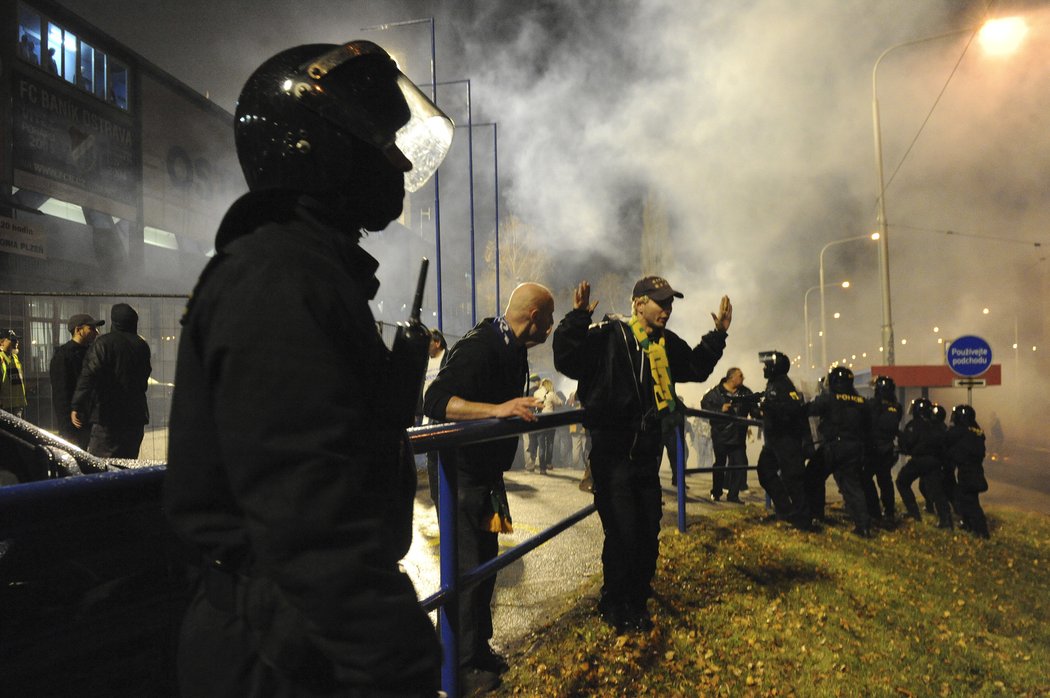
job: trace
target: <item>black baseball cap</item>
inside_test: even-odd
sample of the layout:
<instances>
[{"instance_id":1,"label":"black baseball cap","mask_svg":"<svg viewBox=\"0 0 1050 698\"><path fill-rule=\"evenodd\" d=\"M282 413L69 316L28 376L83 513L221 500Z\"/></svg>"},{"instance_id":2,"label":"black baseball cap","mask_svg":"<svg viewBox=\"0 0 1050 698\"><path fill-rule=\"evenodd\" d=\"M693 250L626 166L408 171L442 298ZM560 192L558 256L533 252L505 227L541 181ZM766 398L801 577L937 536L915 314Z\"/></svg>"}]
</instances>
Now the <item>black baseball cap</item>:
<instances>
[{"instance_id":1,"label":"black baseball cap","mask_svg":"<svg viewBox=\"0 0 1050 698\"><path fill-rule=\"evenodd\" d=\"M105 320L100 320L96 321L90 314L75 314L69 318L68 324L67 326L70 333L74 333L77 328L84 325L91 325L97 328L105 324Z\"/></svg>"},{"instance_id":2,"label":"black baseball cap","mask_svg":"<svg viewBox=\"0 0 1050 698\"><path fill-rule=\"evenodd\" d=\"M667 280L662 277L656 276L646 276L640 280L635 284L632 297L637 298L645 295L654 301L663 301L671 297L684 298L683 294L673 289Z\"/></svg>"},{"instance_id":3,"label":"black baseball cap","mask_svg":"<svg viewBox=\"0 0 1050 698\"><path fill-rule=\"evenodd\" d=\"M18 341L20 338L14 329L4 329L0 334L0 339L8 339L12 341Z\"/></svg>"}]
</instances>

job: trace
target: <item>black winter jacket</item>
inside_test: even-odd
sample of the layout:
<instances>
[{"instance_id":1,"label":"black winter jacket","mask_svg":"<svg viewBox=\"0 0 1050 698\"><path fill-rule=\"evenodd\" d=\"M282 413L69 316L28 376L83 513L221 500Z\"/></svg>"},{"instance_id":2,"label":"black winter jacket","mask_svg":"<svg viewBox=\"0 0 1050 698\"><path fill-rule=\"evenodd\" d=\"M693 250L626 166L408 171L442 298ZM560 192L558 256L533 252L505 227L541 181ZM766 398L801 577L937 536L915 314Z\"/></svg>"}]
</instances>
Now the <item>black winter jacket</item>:
<instances>
[{"instance_id":1,"label":"black winter jacket","mask_svg":"<svg viewBox=\"0 0 1050 698\"><path fill-rule=\"evenodd\" d=\"M812 441L804 400L789 377L783 374L767 380L762 408L764 437L766 441L781 438L790 438L805 442Z\"/></svg>"},{"instance_id":2,"label":"black winter jacket","mask_svg":"<svg viewBox=\"0 0 1050 698\"><path fill-rule=\"evenodd\" d=\"M72 399L83 367L84 359L89 346L71 340L56 348L49 366L53 410L57 426L61 429L70 430L74 428L70 420L72 408Z\"/></svg>"},{"instance_id":3,"label":"black winter jacket","mask_svg":"<svg viewBox=\"0 0 1050 698\"><path fill-rule=\"evenodd\" d=\"M586 410L583 425L589 429L638 430L646 419L655 418L655 402L649 365L628 324L624 321L606 316L602 322L592 325L590 313L583 309L574 309L565 316L554 332L553 345L555 367L560 372L579 381L577 396ZM705 334L700 343L693 348L672 332L665 329L664 335L672 382L677 383L703 381L709 377L724 350L727 333L714 330Z\"/></svg>"},{"instance_id":4,"label":"black winter jacket","mask_svg":"<svg viewBox=\"0 0 1050 698\"><path fill-rule=\"evenodd\" d=\"M758 418L762 415L756 403L731 402L732 397L744 397L755 394L750 389L743 385L739 386L735 393L730 393L724 386L723 381L719 383L705 394L701 401L701 408L713 412L722 412L723 404L732 403L728 413L740 417L751 417ZM740 446L745 445L748 425L728 419L710 418L712 442L721 447Z\"/></svg>"},{"instance_id":5,"label":"black winter jacket","mask_svg":"<svg viewBox=\"0 0 1050 698\"><path fill-rule=\"evenodd\" d=\"M452 397L474 402L499 404L525 395L528 378L527 351L525 347L505 344L503 335L497 328L492 318L485 318L449 350L446 362L424 396L424 414L432 419L445 421L447 404ZM457 467L472 474L481 481L495 485L503 472L512 466L518 441L516 437L470 445L461 449Z\"/></svg>"},{"instance_id":6,"label":"black winter jacket","mask_svg":"<svg viewBox=\"0 0 1050 698\"><path fill-rule=\"evenodd\" d=\"M870 441L870 419L864 398L855 392L837 393L829 391L819 394L807 407L808 415L821 418L817 429L823 442L842 441L850 441L868 445Z\"/></svg>"},{"instance_id":7,"label":"black winter jacket","mask_svg":"<svg viewBox=\"0 0 1050 698\"><path fill-rule=\"evenodd\" d=\"M952 466L958 469L957 479L960 489L971 492L982 492L988 490L988 484L984 474L983 461L986 453L984 433L979 426L965 426L961 424L954 424L947 429L944 440L946 458Z\"/></svg>"},{"instance_id":8,"label":"black winter jacket","mask_svg":"<svg viewBox=\"0 0 1050 698\"><path fill-rule=\"evenodd\" d=\"M899 444L902 452L913 457L929 457L940 460L943 456L944 439L946 428L930 419L918 417L912 419L906 424L899 437Z\"/></svg>"},{"instance_id":9,"label":"black winter jacket","mask_svg":"<svg viewBox=\"0 0 1050 698\"><path fill-rule=\"evenodd\" d=\"M176 531L206 559L248 576L264 601L244 610L247 625L258 630L258 642L285 656L323 656L340 684L375 687L406 694L437 688L439 650L433 627L420 607L411 580L397 566L411 544L415 470L394 417L405 410L392 400L391 356L377 330L368 302L377 293L376 261L359 247L357 230L336 227L325 220L339 220L314 203L280 191L248 194L233 205L220 227L218 251L201 276L184 320L171 413L169 459L164 492L164 507ZM292 338L302 352L275 351L274 337Z\"/></svg>"},{"instance_id":10,"label":"black winter jacket","mask_svg":"<svg viewBox=\"0 0 1050 698\"><path fill-rule=\"evenodd\" d=\"M90 415L87 421L110 428L138 427L149 423L149 414L146 394L148 379L152 371L149 346L136 332L136 328L115 324L109 333L98 336L85 355L82 369L72 400L72 410L77 411L83 421L84 415Z\"/></svg>"},{"instance_id":11,"label":"black winter jacket","mask_svg":"<svg viewBox=\"0 0 1050 698\"><path fill-rule=\"evenodd\" d=\"M901 405L895 401L890 401L877 397L873 397L867 401L872 433L872 439L875 450L881 453L892 451L899 432L899 427L902 415Z\"/></svg>"}]
</instances>

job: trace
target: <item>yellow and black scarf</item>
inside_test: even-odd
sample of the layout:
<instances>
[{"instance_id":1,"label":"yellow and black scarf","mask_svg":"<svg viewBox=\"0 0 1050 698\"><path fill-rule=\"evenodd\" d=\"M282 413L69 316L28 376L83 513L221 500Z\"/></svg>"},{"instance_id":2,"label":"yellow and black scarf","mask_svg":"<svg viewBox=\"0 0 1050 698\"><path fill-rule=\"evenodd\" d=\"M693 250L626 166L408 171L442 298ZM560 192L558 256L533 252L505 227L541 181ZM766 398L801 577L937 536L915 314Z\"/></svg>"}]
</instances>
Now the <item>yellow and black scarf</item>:
<instances>
[{"instance_id":1,"label":"yellow and black scarf","mask_svg":"<svg viewBox=\"0 0 1050 698\"><path fill-rule=\"evenodd\" d=\"M637 316L632 316L629 325L636 339L643 351L648 357L653 380L655 402L660 418L666 420L676 410L676 398L667 355L665 348L665 341L662 333L657 341L652 341L643 328Z\"/></svg>"}]
</instances>

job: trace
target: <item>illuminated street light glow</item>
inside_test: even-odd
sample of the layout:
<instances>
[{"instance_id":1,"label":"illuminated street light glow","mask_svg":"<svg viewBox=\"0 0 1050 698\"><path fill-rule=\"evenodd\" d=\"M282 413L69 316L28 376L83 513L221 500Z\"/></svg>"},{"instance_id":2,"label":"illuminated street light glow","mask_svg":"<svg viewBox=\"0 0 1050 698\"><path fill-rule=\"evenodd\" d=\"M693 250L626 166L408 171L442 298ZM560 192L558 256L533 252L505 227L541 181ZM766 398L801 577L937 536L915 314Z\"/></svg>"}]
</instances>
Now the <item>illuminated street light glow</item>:
<instances>
[{"instance_id":1,"label":"illuminated street light glow","mask_svg":"<svg viewBox=\"0 0 1050 698\"><path fill-rule=\"evenodd\" d=\"M843 283L842 281L841 287L845 289L850 287L850 282L848 281L844 281Z\"/></svg>"},{"instance_id":2,"label":"illuminated street light glow","mask_svg":"<svg viewBox=\"0 0 1050 698\"><path fill-rule=\"evenodd\" d=\"M936 326L932 328L934 333L938 333L939 332L939 328L940 327Z\"/></svg>"},{"instance_id":3,"label":"illuminated street light glow","mask_svg":"<svg viewBox=\"0 0 1050 698\"><path fill-rule=\"evenodd\" d=\"M839 319L841 315L839 312L835 312L833 315L834 320L835 319Z\"/></svg>"},{"instance_id":4,"label":"illuminated street light glow","mask_svg":"<svg viewBox=\"0 0 1050 698\"><path fill-rule=\"evenodd\" d=\"M873 232L870 237L873 241L877 241L879 240L881 236L879 232Z\"/></svg>"},{"instance_id":5,"label":"illuminated street light glow","mask_svg":"<svg viewBox=\"0 0 1050 698\"><path fill-rule=\"evenodd\" d=\"M985 307L987 308L983 308L982 313L986 315L988 315L990 312L989 308Z\"/></svg>"},{"instance_id":6,"label":"illuminated street light glow","mask_svg":"<svg viewBox=\"0 0 1050 698\"><path fill-rule=\"evenodd\" d=\"M1025 19L1018 17L990 20L982 27L978 35L978 41L986 53L996 56L1003 56L1011 54L1017 50L1027 33L1028 29Z\"/></svg>"},{"instance_id":7,"label":"illuminated street light glow","mask_svg":"<svg viewBox=\"0 0 1050 698\"><path fill-rule=\"evenodd\" d=\"M907 343L907 339L903 338L901 340L901 344L904 345L908 344Z\"/></svg>"}]
</instances>

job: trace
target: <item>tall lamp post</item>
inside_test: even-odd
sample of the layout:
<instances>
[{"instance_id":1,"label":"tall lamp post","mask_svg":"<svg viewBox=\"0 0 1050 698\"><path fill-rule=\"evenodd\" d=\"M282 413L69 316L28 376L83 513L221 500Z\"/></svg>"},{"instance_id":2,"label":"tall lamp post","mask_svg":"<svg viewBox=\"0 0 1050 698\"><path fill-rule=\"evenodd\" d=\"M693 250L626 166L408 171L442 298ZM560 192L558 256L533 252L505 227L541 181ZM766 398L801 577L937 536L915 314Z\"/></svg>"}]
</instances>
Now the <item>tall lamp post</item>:
<instances>
[{"instance_id":1,"label":"tall lamp post","mask_svg":"<svg viewBox=\"0 0 1050 698\"><path fill-rule=\"evenodd\" d=\"M868 239L877 240L881 237L880 232L869 235L855 236L829 242L821 249L819 256L819 278L820 300L821 342L821 354L822 370L827 370L826 324L825 307L825 296L824 289L825 287L823 257L826 250L832 246L849 242Z\"/></svg>"},{"instance_id":2,"label":"tall lamp post","mask_svg":"<svg viewBox=\"0 0 1050 698\"><path fill-rule=\"evenodd\" d=\"M886 365L895 365L893 327L890 292L888 230L885 202L886 183L884 177L880 117L877 84L878 69L881 62L890 52L900 48L965 34L973 34L980 30L983 38L996 46L990 50L1001 53L1010 52L1019 43L1026 30L1023 20L1016 18L989 20L981 27L972 27L899 43L884 50L875 61L872 73L872 102L875 160L878 190L877 195L877 219L879 227L879 262L882 298L882 339Z\"/></svg>"},{"instance_id":3,"label":"tall lamp post","mask_svg":"<svg viewBox=\"0 0 1050 698\"><path fill-rule=\"evenodd\" d=\"M812 286L804 293L804 334L806 354L806 365L811 369L813 368L812 359L812 345L810 333L810 326L808 312L808 299L809 293L822 287L818 286ZM831 284L831 285L849 289L850 281L844 281L840 283Z\"/></svg>"}]
</instances>

